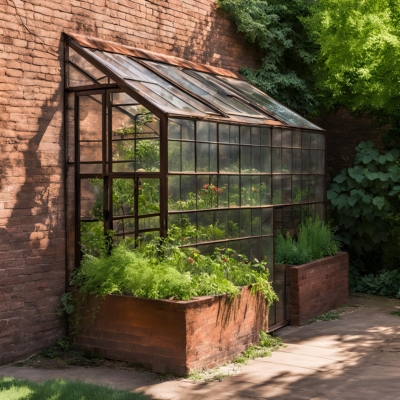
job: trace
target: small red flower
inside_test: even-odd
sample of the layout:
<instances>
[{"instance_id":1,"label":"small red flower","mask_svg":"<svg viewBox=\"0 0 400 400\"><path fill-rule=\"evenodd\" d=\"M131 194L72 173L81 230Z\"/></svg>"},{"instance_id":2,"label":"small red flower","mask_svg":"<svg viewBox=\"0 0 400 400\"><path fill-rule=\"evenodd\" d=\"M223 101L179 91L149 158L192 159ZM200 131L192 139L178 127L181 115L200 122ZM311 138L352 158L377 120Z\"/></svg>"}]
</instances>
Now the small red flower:
<instances>
[{"instance_id":1,"label":"small red flower","mask_svg":"<svg viewBox=\"0 0 400 400\"><path fill-rule=\"evenodd\" d=\"M207 185L206 183L204 186L203 184L203 189L208 189L209 187L208 183Z\"/></svg>"},{"instance_id":2,"label":"small red flower","mask_svg":"<svg viewBox=\"0 0 400 400\"><path fill-rule=\"evenodd\" d=\"M194 259L190 257L188 257L188 261L191 263L195 262L194 261Z\"/></svg>"}]
</instances>

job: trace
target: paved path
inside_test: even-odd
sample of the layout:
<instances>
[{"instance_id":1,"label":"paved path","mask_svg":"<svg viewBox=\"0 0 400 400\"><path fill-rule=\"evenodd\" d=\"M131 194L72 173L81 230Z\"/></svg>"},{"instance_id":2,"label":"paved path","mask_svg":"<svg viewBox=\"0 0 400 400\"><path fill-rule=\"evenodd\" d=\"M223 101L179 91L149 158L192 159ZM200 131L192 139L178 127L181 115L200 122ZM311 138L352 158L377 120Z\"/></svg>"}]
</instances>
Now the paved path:
<instances>
[{"instance_id":1,"label":"paved path","mask_svg":"<svg viewBox=\"0 0 400 400\"><path fill-rule=\"evenodd\" d=\"M185 379L156 383L154 374L123 370L110 370L98 368L73 368L62 370L44 370L6 366L0 367L0 376L11 376L37 380L60 377L68 379L80 379L88 382L104 384L121 389L142 391L159 399L171 400L240 399L262 399L291 400L303 399L324 400L349 399L400 400L400 316L389 315L393 311L400 311L400 301L375 297L371 299L352 298L350 302L365 305L348 314L341 320L314 323L299 328L285 327L278 332L288 346L273 353L272 357L257 359L244 366L238 374L225 378L220 382L195 382Z\"/></svg>"}]
</instances>

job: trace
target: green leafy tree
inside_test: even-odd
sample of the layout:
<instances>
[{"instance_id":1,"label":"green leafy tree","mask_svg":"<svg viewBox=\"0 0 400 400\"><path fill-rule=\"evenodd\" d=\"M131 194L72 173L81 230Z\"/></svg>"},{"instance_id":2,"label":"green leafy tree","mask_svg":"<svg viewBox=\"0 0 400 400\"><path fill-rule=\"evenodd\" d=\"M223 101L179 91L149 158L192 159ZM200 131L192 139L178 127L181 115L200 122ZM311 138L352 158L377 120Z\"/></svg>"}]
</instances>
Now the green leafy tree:
<instances>
[{"instance_id":1,"label":"green leafy tree","mask_svg":"<svg viewBox=\"0 0 400 400\"><path fill-rule=\"evenodd\" d=\"M229 13L230 18L237 26L238 32L243 32L247 41L256 44L262 52L262 65L260 69L253 70L245 66L240 71L252 84L301 114L312 115L316 113L318 108L318 102L313 89L313 77L309 67L317 58L318 47L309 39L301 20L309 15L311 5L315 2L311 0L293 0L289 2L283 2L279 0L218 0L217 4L223 10Z\"/></svg>"},{"instance_id":2,"label":"green leafy tree","mask_svg":"<svg viewBox=\"0 0 400 400\"><path fill-rule=\"evenodd\" d=\"M393 127L398 129L400 118L400 66L398 60L400 49L400 3L396 0L320 0L315 2L310 14L303 20L313 42L319 46L319 57L314 69L314 73L316 77L316 86L323 96L323 102L329 106L342 105L352 112L372 112L375 117L381 118L382 122L391 122Z\"/></svg>"}]
</instances>

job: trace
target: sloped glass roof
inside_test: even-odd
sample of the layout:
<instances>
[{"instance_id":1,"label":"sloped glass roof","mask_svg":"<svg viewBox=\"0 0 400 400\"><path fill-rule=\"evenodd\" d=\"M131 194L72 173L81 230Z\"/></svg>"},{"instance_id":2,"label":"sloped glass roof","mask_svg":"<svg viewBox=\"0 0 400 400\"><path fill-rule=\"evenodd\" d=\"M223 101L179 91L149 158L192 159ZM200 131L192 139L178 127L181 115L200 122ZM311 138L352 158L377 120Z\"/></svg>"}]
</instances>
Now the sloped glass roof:
<instances>
[{"instance_id":1,"label":"sloped glass roof","mask_svg":"<svg viewBox=\"0 0 400 400\"><path fill-rule=\"evenodd\" d=\"M201 65L167 56L156 57L153 53L78 35L66 35L70 49L68 62L73 73L84 75L87 81L100 84L115 82L123 90L139 100L145 100L155 113L159 112L169 116L176 116L214 119L229 122L275 125L318 130L323 130L245 81L234 77L233 73L220 69Z\"/></svg>"}]
</instances>

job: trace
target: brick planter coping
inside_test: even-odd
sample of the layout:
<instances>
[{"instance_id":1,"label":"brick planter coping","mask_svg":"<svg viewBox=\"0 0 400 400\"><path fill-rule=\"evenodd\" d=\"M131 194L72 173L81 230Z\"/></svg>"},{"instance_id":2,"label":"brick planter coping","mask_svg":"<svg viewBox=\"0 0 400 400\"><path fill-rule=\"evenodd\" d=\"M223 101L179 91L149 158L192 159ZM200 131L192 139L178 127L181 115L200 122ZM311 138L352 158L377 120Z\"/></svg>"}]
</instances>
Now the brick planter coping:
<instances>
[{"instance_id":1,"label":"brick planter coping","mask_svg":"<svg viewBox=\"0 0 400 400\"><path fill-rule=\"evenodd\" d=\"M286 266L289 270L290 288L290 304L289 309L291 325L300 325L317 316L323 313L339 307L348 301L349 289L349 260L348 253L344 252L340 252L334 256L328 257L305 264L296 266Z\"/></svg>"},{"instance_id":2,"label":"brick planter coping","mask_svg":"<svg viewBox=\"0 0 400 400\"><path fill-rule=\"evenodd\" d=\"M267 310L265 298L261 294L251 295L249 287L243 287L241 295L231 301L227 296L205 296L186 301L153 300L120 295L108 295L104 300L94 297L90 297L87 304L88 308L98 307L99 311L94 322L86 320L82 322L83 328L75 339L75 344L78 349L95 352L111 358L137 363L156 372L169 372L184 375L193 370L214 367L229 361L243 351L250 343L257 343L260 330L267 330Z\"/></svg>"}]
</instances>

